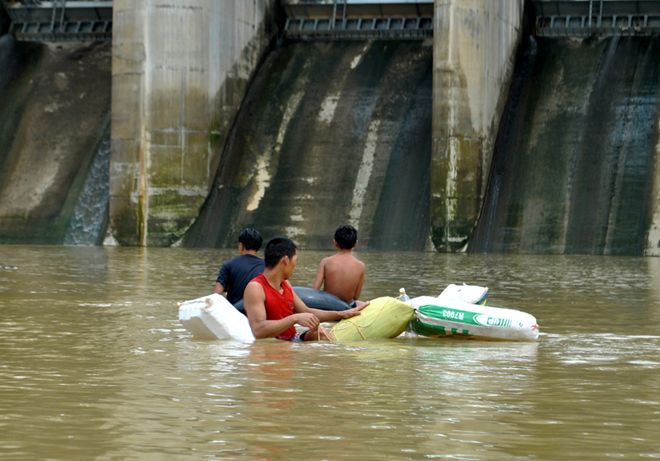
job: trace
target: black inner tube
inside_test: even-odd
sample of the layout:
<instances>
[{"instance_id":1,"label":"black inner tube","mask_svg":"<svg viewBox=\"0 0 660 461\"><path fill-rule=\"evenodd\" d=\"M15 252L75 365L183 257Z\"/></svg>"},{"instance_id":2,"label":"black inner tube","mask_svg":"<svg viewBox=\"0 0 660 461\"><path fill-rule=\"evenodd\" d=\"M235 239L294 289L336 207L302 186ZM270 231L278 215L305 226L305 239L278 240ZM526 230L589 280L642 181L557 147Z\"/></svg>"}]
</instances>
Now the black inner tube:
<instances>
[{"instance_id":1,"label":"black inner tube","mask_svg":"<svg viewBox=\"0 0 660 461\"><path fill-rule=\"evenodd\" d=\"M343 311L351 308L348 304L336 296L321 290L307 287L293 287L295 292L308 307L324 310L333 311ZM243 299L234 304L235 308L245 315L246 313L243 306Z\"/></svg>"}]
</instances>

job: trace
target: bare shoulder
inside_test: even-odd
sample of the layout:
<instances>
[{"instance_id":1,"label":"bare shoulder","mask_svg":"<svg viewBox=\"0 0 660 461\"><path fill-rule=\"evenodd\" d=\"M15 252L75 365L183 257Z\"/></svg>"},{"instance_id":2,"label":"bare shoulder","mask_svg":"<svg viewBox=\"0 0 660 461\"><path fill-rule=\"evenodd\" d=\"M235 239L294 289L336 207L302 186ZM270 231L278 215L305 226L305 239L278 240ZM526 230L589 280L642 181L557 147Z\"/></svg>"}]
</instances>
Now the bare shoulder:
<instances>
[{"instance_id":1,"label":"bare shoulder","mask_svg":"<svg viewBox=\"0 0 660 461\"><path fill-rule=\"evenodd\" d=\"M336 254L332 254L334 255L327 256L321 259L322 263L326 264L330 262L330 263L336 260L337 260L340 255Z\"/></svg>"},{"instance_id":2,"label":"bare shoulder","mask_svg":"<svg viewBox=\"0 0 660 461\"><path fill-rule=\"evenodd\" d=\"M251 280L246 286L244 293L244 297L246 301L249 299L259 299L259 297L266 297L262 285L257 282Z\"/></svg>"},{"instance_id":3,"label":"bare shoulder","mask_svg":"<svg viewBox=\"0 0 660 461\"><path fill-rule=\"evenodd\" d=\"M260 319L266 316L265 308L265 293L262 286L257 282L249 282L245 288L243 300L244 300L244 308L249 320Z\"/></svg>"},{"instance_id":4,"label":"bare shoulder","mask_svg":"<svg viewBox=\"0 0 660 461\"><path fill-rule=\"evenodd\" d=\"M353 255L351 255L352 260L355 265L358 266L363 269L366 267L365 263Z\"/></svg>"}]
</instances>

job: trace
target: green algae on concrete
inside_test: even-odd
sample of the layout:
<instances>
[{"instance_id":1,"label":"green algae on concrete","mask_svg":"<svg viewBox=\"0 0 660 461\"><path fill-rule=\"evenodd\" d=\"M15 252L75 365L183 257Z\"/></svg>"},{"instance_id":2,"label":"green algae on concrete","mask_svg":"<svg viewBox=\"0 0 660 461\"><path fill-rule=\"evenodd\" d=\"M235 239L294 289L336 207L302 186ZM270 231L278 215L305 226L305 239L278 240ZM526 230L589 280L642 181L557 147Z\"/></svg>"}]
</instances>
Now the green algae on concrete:
<instances>
[{"instance_id":1,"label":"green algae on concrete","mask_svg":"<svg viewBox=\"0 0 660 461\"><path fill-rule=\"evenodd\" d=\"M480 212L485 191L486 176L490 166L492 151L501 114L504 108L515 60L515 53L522 35L523 13L523 1L494 2L485 0L450 0L435 3L434 36L433 112L430 215L432 240L436 250L449 252L466 250Z\"/></svg>"},{"instance_id":2,"label":"green algae on concrete","mask_svg":"<svg viewBox=\"0 0 660 461\"><path fill-rule=\"evenodd\" d=\"M113 112L110 208L110 230L115 240L123 245L166 246L178 241L196 217L209 192L214 172L221 160L222 147L251 77L269 41L272 0L260 0L253 2L217 2L213 0L199 0L194 6L183 0L175 0L161 4L116 0L113 5Z\"/></svg>"},{"instance_id":3,"label":"green algae on concrete","mask_svg":"<svg viewBox=\"0 0 660 461\"><path fill-rule=\"evenodd\" d=\"M445 155L435 155L432 164L432 189L434 194L431 201L433 208L433 241L439 251L455 251L463 248L471 235L477 218L482 198L481 194L483 177L482 169L483 161L483 140L479 138L467 139L462 136L455 136L447 140L447 147Z\"/></svg>"}]
</instances>

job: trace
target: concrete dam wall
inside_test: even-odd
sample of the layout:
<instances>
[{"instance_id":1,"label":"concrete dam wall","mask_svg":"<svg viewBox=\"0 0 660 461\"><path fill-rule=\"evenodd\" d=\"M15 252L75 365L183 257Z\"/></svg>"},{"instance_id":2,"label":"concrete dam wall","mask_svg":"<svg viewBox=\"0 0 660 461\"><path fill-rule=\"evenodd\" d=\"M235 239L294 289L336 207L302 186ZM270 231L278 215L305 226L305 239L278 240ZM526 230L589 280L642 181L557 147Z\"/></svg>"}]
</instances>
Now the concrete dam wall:
<instances>
[{"instance_id":1,"label":"concrete dam wall","mask_svg":"<svg viewBox=\"0 0 660 461\"><path fill-rule=\"evenodd\" d=\"M282 234L290 236L305 248L331 248L334 229L341 223L351 223L359 229L361 245L365 248L423 250L429 242L429 211L432 99L432 43L418 41L344 41L340 42L288 42L271 53L252 84L226 148L212 191L199 218L184 240L185 245L216 246L234 246L239 229L247 225L254 225L267 237Z\"/></svg>"},{"instance_id":2,"label":"concrete dam wall","mask_svg":"<svg viewBox=\"0 0 660 461\"><path fill-rule=\"evenodd\" d=\"M113 30L112 155L110 177L110 231L115 241L123 245L166 246L178 242L197 216L210 188L230 126L244 96L248 84L273 35L273 1L161 0L138 2L131 0L113 0Z\"/></svg>"},{"instance_id":3,"label":"concrete dam wall","mask_svg":"<svg viewBox=\"0 0 660 461\"><path fill-rule=\"evenodd\" d=\"M432 40L274 41L281 34L278 5L274 0L239 2L231 0L117 0L113 1L113 44L29 44L1 34L9 29L9 16L0 15L0 243L99 244L108 232L105 244L160 246L234 246L237 230L246 225L258 226L266 237L286 233L306 248L330 248L332 231L344 221L358 226L363 247L384 250L413 250L612 254L660 254L660 174L658 37L627 37L572 39L531 38L524 28L523 0L435 0Z\"/></svg>"},{"instance_id":4,"label":"concrete dam wall","mask_svg":"<svg viewBox=\"0 0 660 461\"><path fill-rule=\"evenodd\" d=\"M570 40L530 38L518 63L513 86L497 139L487 196L477 230L470 245L470 251L570 254L652 254L660 242L653 234L653 214L658 202L653 187L657 172L660 111L660 38L613 37L602 40Z\"/></svg>"},{"instance_id":5,"label":"concrete dam wall","mask_svg":"<svg viewBox=\"0 0 660 461\"><path fill-rule=\"evenodd\" d=\"M439 251L462 251L467 246L477 221L485 192L494 144L501 115L507 99L517 48L523 34L524 0L491 1L477 0L435 0L434 57L433 140L431 202L432 236L435 248Z\"/></svg>"},{"instance_id":6,"label":"concrete dam wall","mask_svg":"<svg viewBox=\"0 0 660 461\"><path fill-rule=\"evenodd\" d=\"M0 36L0 168L0 241L7 243L43 243L60 244L64 242L89 170L94 161L97 149L107 131L110 115L110 44L92 45L87 44L47 45L16 42L11 36ZM93 219L103 220L103 213L107 214L107 208Z\"/></svg>"}]
</instances>

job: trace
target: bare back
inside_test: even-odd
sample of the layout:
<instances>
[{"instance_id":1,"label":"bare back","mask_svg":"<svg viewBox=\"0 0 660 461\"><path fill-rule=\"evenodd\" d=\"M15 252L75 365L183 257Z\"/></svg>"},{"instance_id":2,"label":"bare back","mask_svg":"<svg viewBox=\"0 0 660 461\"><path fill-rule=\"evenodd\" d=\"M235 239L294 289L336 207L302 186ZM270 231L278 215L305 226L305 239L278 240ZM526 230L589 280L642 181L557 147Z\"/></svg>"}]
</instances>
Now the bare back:
<instances>
[{"instance_id":1,"label":"bare back","mask_svg":"<svg viewBox=\"0 0 660 461\"><path fill-rule=\"evenodd\" d=\"M324 291L328 292L347 302L351 302L358 299L360 295L364 280L365 264L353 256L351 252L341 252L332 256L325 258L321 261L314 285L317 289L323 287Z\"/></svg>"}]
</instances>

